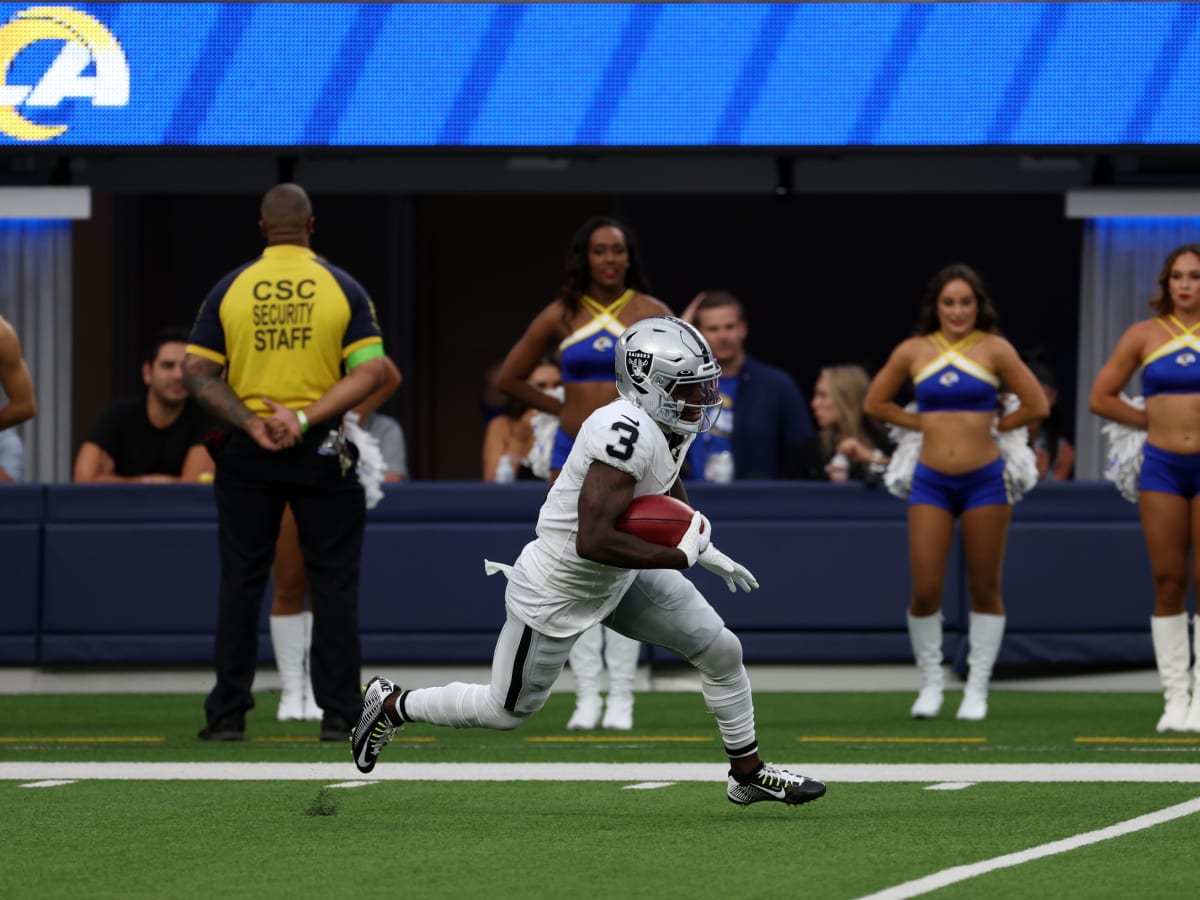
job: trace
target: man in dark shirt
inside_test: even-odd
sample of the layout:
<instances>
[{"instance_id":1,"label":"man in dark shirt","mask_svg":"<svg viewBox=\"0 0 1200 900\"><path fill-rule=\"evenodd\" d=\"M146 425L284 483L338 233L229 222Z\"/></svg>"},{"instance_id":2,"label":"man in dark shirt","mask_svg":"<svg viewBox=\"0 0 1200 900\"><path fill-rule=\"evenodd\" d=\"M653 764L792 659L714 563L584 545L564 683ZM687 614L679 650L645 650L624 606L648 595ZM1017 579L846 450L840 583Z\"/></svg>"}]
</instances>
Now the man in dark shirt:
<instances>
[{"instance_id":1,"label":"man in dark shirt","mask_svg":"<svg viewBox=\"0 0 1200 900\"><path fill-rule=\"evenodd\" d=\"M141 371L148 390L144 399L114 401L95 421L75 460L73 480L78 483L103 482L139 482L150 483L195 482L215 468L203 442L211 420L189 396L183 381L183 364L188 333L177 328L161 331L145 358Z\"/></svg>"},{"instance_id":2,"label":"man in dark shirt","mask_svg":"<svg viewBox=\"0 0 1200 900\"><path fill-rule=\"evenodd\" d=\"M720 384L724 409L713 428L691 444L685 478L721 483L736 479L798 478L797 453L813 430L806 400L790 373L748 355L744 346L749 330L742 305L736 296L725 290L711 290L698 295L680 317L696 326L708 341L722 369Z\"/></svg>"}]
</instances>

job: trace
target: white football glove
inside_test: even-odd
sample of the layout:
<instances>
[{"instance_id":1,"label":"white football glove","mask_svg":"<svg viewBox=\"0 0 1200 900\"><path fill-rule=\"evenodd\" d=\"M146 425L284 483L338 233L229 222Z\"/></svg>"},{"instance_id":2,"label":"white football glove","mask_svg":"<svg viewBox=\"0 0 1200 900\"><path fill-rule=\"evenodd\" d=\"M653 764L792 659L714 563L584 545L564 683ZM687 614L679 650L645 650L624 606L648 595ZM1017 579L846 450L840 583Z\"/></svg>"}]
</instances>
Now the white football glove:
<instances>
[{"instance_id":1,"label":"white football glove","mask_svg":"<svg viewBox=\"0 0 1200 900\"><path fill-rule=\"evenodd\" d=\"M705 516L696 511L687 530L676 547L684 552L687 558L689 568L694 565L701 554L710 546L711 534L711 525Z\"/></svg>"},{"instance_id":2,"label":"white football glove","mask_svg":"<svg viewBox=\"0 0 1200 900\"><path fill-rule=\"evenodd\" d=\"M748 592L759 587L757 580L749 570L720 551L714 546L710 544L698 555L698 561L700 565L724 579L730 591L736 593L739 588L743 591Z\"/></svg>"}]
</instances>

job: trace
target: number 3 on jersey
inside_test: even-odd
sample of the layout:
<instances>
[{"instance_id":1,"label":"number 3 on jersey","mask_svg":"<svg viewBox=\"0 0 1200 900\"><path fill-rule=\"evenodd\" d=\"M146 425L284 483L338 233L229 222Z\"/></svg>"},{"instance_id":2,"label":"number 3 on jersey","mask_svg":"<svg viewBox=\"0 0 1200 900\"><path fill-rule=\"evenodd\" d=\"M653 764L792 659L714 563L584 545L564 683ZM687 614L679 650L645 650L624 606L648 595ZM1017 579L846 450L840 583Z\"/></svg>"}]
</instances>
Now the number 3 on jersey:
<instances>
[{"instance_id":1,"label":"number 3 on jersey","mask_svg":"<svg viewBox=\"0 0 1200 900\"><path fill-rule=\"evenodd\" d=\"M619 437L615 445L611 444L606 445L605 450L612 457L626 462L632 457L635 444L639 436L639 431L635 424L630 424L626 422L619 421L612 424L611 429L618 433Z\"/></svg>"}]
</instances>

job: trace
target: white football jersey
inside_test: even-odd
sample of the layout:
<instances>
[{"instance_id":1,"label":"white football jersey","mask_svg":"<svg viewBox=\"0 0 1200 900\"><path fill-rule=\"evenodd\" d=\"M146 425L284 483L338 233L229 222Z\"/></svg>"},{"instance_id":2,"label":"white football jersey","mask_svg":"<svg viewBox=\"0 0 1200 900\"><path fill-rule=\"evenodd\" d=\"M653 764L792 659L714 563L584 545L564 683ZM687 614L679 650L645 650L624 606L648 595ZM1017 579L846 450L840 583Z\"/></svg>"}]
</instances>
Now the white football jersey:
<instances>
[{"instance_id":1,"label":"white football jersey","mask_svg":"<svg viewBox=\"0 0 1200 900\"><path fill-rule=\"evenodd\" d=\"M579 495L588 469L594 463L605 463L636 478L635 496L666 493L676 480L694 435L679 435L673 448L661 427L641 408L620 397L594 412L584 421L570 453L540 511L536 529L537 538L524 548L510 575L506 601L511 612L534 629L552 637L565 637L581 633L606 618L614 609L636 575L636 571L613 567L581 558L576 551Z\"/></svg>"}]
</instances>

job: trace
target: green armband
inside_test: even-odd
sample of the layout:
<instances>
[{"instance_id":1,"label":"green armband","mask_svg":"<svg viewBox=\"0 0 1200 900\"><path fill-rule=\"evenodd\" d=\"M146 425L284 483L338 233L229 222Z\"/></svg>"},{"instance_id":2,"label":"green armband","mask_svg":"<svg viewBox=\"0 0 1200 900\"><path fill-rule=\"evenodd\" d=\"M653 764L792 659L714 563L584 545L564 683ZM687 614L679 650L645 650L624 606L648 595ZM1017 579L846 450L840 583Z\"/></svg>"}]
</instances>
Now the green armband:
<instances>
[{"instance_id":1,"label":"green armband","mask_svg":"<svg viewBox=\"0 0 1200 900\"><path fill-rule=\"evenodd\" d=\"M295 413L299 422L302 435L308 432L309 426L308 418L304 410L299 410Z\"/></svg>"}]
</instances>

